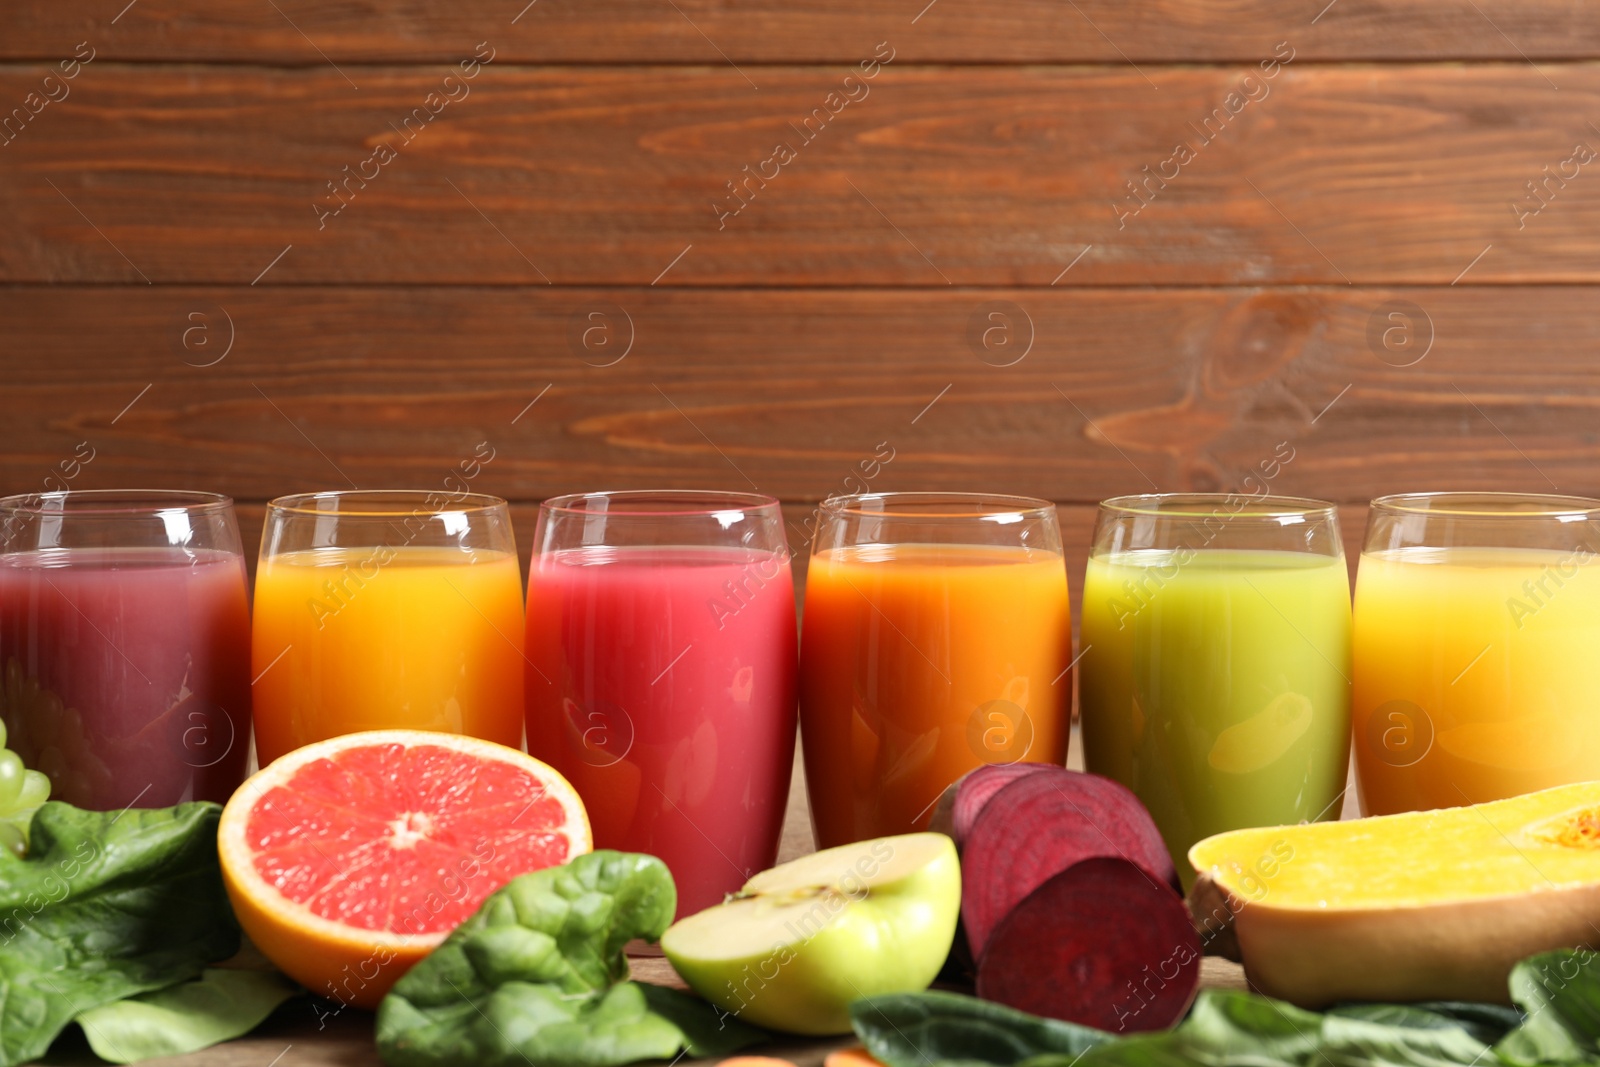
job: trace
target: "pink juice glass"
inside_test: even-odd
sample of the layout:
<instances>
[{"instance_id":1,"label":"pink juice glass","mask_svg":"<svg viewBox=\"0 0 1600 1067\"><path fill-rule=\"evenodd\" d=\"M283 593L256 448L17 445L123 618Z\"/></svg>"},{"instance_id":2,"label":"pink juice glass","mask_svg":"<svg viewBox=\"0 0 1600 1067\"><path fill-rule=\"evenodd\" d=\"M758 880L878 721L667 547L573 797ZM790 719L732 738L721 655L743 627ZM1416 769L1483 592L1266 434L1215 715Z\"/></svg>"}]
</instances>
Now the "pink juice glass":
<instances>
[{"instance_id":1,"label":"pink juice glass","mask_svg":"<svg viewBox=\"0 0 1600 1067\"><path fill-rule=\"evenodd\" d=\"M680 917L717 903L775 860L792 771L796 733L797 638L793 581L778 502L770 497L735 493L640 491L554 497L541 507L528 587L526 708L529 752L554 766L575 785L589 812L596 846L653 854L667 862L677 885Z\"/></svg>"},{"instance_id":2,"label":"pink juice glass","mask_svg":"<svg viewBox=\"0 0 1600 1067\"><path fill-rule=\"evenodd\" d=\"M232 502L225 496L194 492L134 491L71 491L0 498L0 713L9 734L8 746L52 780L52 798L96 810L166 806L190 800L226 801L243 778L250 722L250 639L245 567Z\"/></svg>"}]
</instances>

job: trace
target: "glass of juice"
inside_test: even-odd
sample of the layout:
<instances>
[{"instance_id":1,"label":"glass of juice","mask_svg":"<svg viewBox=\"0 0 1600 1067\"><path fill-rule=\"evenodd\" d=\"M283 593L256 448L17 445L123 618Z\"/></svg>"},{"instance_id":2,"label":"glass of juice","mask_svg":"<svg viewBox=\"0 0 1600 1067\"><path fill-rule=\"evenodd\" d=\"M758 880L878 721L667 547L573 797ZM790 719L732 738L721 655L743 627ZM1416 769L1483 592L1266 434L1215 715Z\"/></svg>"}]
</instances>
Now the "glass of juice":
<instances>
[{"instance_id":1,"label":"glass of juice","mask_svg":"<svg viewBox=\"0 0 1600 1067\"><path fill-rule=\"evenodd\" d=\"M226 801L242 779L248 750L251 699L247 578L232 501L226 496L197 492L78 490L0 498L0 710L13 751L52 780L52 798L96 810L167 806L191 800Z\"/></svg>"},{"instance_id":2,"label":"glass of juice","mask_svg":"<svg viewBox=\"0 0 1600 1067\"><path fill-rule=\"evenodd\" d=\"M521 580L508 508L503 499L479 494L414 491L348 491L280 497L268 505L255 588L253 647L255 741L261 766L307 743L362 730L405 728L464 734L521 748L523 667Z\"/></svg>"},{"instance_id":3,"label":"glass of juice","mask_svg":"<svg viewBox=\"0 0 1600 1067\"><path fill-rule=\"evenodd\" d=\"M793 766L796 729L796 616L790 561L778 501L765 495L694 491L630 491L575 494L551 498L540 508L528 588L526 710L530 753L556 767L576 787L589 812L596 847L651 853L665 860L677 883L679 916L711 907L775 861Z\"/></svg>"},{"instance_id":4,"label":"glass of juice","mask_svg":"<svg viewBox=\"0 0 1600 1067\"><path fill-rule=\"evenodd\" d=\"M960 493L883 493L834 497L823 502L807 576L803 625L801 703L802 739L814 826L819 848L926 828L935 803L946 786L983 763L1065 762L1070 727L1072 638L1068 584L1054 504L1034 498Z\"/></svg>"},{"instance_id":5,"label":"glass of juice","mask_svg":"<svg viewBox=\"0 0 1600 1067\"><path fill-rule=\"evenodd\" d=\"M1380 814L1484 802L1561 784L1600 778L1600 596L1600 499L1508 493L1425 493L1381 497L1371 504L1355 591L1353 720L1358 784L1364 812Z\"/></svg>"},{"instance_id":6,"label":"glass of juice","mask_svg":"<svg viewBox=\"0 0 1600 1067\"><path fill-rule=\"evenodd\" d=\"M1349 766L1351 604L1347 567L1335 507L1320 500L1240 494L1152 494L1114 498L1101 503L1084 584L1079 692L1086 769L1128 785L1149 809L1185 881L1193 880L1186 852L1200 838L1231 829L1338 818Z\"/></svg>"}]
</instances>

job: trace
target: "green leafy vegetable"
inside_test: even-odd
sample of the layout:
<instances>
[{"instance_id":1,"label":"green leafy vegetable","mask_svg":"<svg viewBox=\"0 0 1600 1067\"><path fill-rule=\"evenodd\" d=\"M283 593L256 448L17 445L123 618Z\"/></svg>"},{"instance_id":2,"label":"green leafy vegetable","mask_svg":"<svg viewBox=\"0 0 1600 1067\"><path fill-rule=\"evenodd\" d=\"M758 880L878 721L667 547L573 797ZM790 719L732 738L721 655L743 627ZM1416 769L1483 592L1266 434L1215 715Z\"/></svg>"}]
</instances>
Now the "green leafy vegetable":
<instances>
[{"instance_id":1,"label":"green leafy vegetable","mask_svg":"<svg viewBox=\"0 0 1600 1067\"><path fill-rule=\"evenodd\" d=\"M1316 1014L1270 998L1239 992L1203 991L1185 1021L1165 1032L1123 1036L1035 1017L971 998L945 993L906 994L860 1000L850 1008L855 1030L871 1053L890 1067L1072 1067L1164 1067L1181 1064L1307 1067L1600 1067L1600 956L1588 948L1544 953L1518 964L1510 978L1510 995L1521 1011L1500 1005L1441 1002L1406 1005L1352 1004Z\"/></svg>"},{"instance_id":2,"label":"green leafy vegetable","mask_svg":"<svg viewBox=\"0 0 1600 1067\"><path fill-rule=\"evenodd\" d=\"M953 993L931 992L915 994L894 994L858 1000L850 1006L853 1027L870 1054L890 1067L924 1067L928 1060L999 1064L1005 1067L1035 1057L1056 1053L1072 1059L1098 1044L1116 1039L1111 1034L1073 1023L1040 1018L999 1004Z\"/></svg>"},{"instance_id":3,"label":"green leafy vegetable","mask_svg":"<svg viewBox=\"0 0 1600 1067\"><path fill-rule=\"evenodd\" d=\"M401 979L380 1006L377 1023L378 1053L390 1067L448 1067L469 1063L486 1067L612 1067L645 1059L670 1059L685 1049L692 1055L721 1055L765 1037L763 1033L679 992L629 981L624 946L636 937L655 941L671 922L676 905L676 891L666 865L652 856L602 851L579 857L562 866L520 876L495 893L437 949Z\"/></svg>"},{"instance_id":4,"label":"green leafy vegetable","mask_svg":"<svg viewBox=\"0 0 1600 1067\"><path fill-rule=\"evenodd\" d=\"M1447 1002L1435 1001L1417 1003L1409 1007L1424 1010L1450 1018L1466 1029L1481 1041L1492 1044L1522 1023L1524 1019L1523 1012L1508 1005L1467 1002Z\"/></svg>"},{"instance_id":5,"label":"green leafy vegetable","mask_svg":"<svg viewBox=\"0 0 1600 1067\"><path fill-rule=\"evenodd\" d=\"M1503 1062L1519 1064L1600 1064L1600 958L1589 948L1540 954L1516 965L1509 980L1512 998L1529 1014L1525 1023L1508 1034L1495 1048Z\"/></svg>"},{"instance_id":6,"label":"green leafy vegetable","mask_svg":"<svg viewBox=\"0 0 1600 1067\"><path fill-rule=\"evenodd\" d=\"M199 979L96 1007L76 1017L93 1051L102 1059L123 1065L161 1056L178 1056L248 1034L280 1005L300 991L296 985L274 972L207 968Z\"/></svg>"},{"instance_id":7,"label":"green leafy vegetable","mask_svg":"<svg viewBox=\"0 0 1600 1067\"><path fill-rule=\"evenodd\" d=\"M161 989L197 976L206 964L234 954L240 937L221 882L216 843L219 806L195 802L167 809L97 813L50 801L39 810L31 827L31 851L25 860L0 849L0 1067L26 1062L43 1054L57 1034L79 1014L131 995Z\"/></svg>"},{"instance_id":8,"label":"green leafy vegetable","mask_svg":"<svg viewBox=\"0 0 1600 1067\"><path fill-rule=\"evenodd\" d=\"M1185 1021L1169 1031L1123 1038L1093 1050L1079 1062L1134 1067L1158 1064L1194 1063L1211 1065L1234 1064L1243 1061L1260 1064L1310 1064L1318 1045L1320 1017L1291 1005L1246 993L1206 991L1199 996Z\"/></svg>"}]
</instances>

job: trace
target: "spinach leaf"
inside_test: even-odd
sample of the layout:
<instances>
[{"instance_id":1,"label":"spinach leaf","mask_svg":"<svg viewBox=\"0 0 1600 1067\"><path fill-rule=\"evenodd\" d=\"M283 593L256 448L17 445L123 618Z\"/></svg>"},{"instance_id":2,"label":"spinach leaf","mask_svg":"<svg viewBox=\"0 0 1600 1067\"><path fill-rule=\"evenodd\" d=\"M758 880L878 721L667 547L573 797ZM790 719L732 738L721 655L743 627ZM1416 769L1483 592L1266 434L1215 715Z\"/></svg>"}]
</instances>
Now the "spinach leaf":
<instances>
[{"instance_id":1,"label":"spinach leaf","mask_svg":"<svg viewBox=\"0 0 1600 1067\"><path fill-rule=\"evenodd\" d=\"M676 989L647 983L628 983L637 986L653 1013L671 1022L683 1035L683 1047L695 1056L722 1056L768 1038L767 1033L749 1024L741 1023L728 1013L708 1004L699 997Z\"/></svg>"},{"instance_id":2,"label":"spinach leaf","mask_svg":"<svg viewBox=\"0 0 1600 1067\"><path fill-rule=\"evenodd\" d=\"M1278 1001L1241 992L1205 991L1200 994L1188 1017L1175 1029L1126 1038L1094 1048L1079 1062L1084 1065L1114 1065L1118 1067L1150 1067L1171 1064L1230 1065L1244 1063L1266 1067L1308 1064L1319 1047L1321 1016Z\"/></svg>"},{"instance_id":3,"label":"spinach leaf","mask_svg":"<svg viewBox=\"0 0 1600 1067\"><path fill-rule=\"evenodd\" d=\"M613 1067L643 1059L669 1059L686 1049L690 1055L720 1055L763 1038L764 1033L682 993L628 981L624 946L633 939L657 940L672 920L677 897L670 873L659 859L644 855L602 851L581 856L562 866L520 876L496 892L437 949L402 978L381 1004L376 1025L379 1056L392 1067L450 1067L467 1062L485 1067Z\"/></svg>"},{"instance_id":4,"label":"spinach leaf","mask_svg":"<svg viewBox=\"0 0 1600 1067\"><path fill-rule=\"evenodd\" d=\"M856 1000L849 1008L854 1029L871 1055L889 1067L926 1067L930 1060L1009 1065L1038 1056L1060 1054L1071 1060L1099 1043L1115 1040L1113 1035L1077 1024L1041 1018L999 1004L953 993L930 992L910 994L892 994Z\"/></svg>"},{"instance_id":5,"label":"spinach leaf","mask_svg":"<svg viewBox=\"0 0 1600 1067\"><path fill-rule=\"evenodd\" d=\"M76 1019L96 1055L113 1063L127 1064L161 1056L178 1056L248 1034L280 1005L300 991L295 984L273 972L207 968L199 979L99 1006L80 1014Z\"/></svg>"},{"instance_id":6,"label":"spinach leaf","mask_svg":"<svg viewBox=\"0 0 1600 1067\"><path fill-rule=\"evenodd\" d=\"M868 1050L891 1067L947 1067L981 1064L997 1067L1173 1067L1184 1065L1275 1067L1485 1067L1497 1063L1482 1035L1515 1014L1495 1006L1443 1004L1430 1006L1350 1005L1322 1015L1254 994L1203 990L1185 1020L1172 1030L1125 1037L1033 1016L959 995L943 993L908 994L857 1001L851 1008L855 1029Z\"/></svg>"},{"instance_id":7,"label":"spinach leaf","mask_svg":"<svg viewBox=\"0 0 1600 1067\"><path fill-rule=\"evenodd\" d=\"M206 964L237 952L239 933L222 885L216 843L219 806L196 802L166 809L103 813L84 811L60 802L47 802L33 817L30 854L22 859L0 849L0 1067L21 1063L41 1056L58 1033L77 1015L126 996L161 989L197 976Z\"/></svg>"},{"instance_id":8,"label":"spinach leaf","mask_svg":"<svg viewBox=\"0 0 1600 1067\"><path fill-rule=\"evenodd\" d=\"M1459 1024L1441 1015L1400 1006L1385 1006L1388 1012L1373 1012L1364 1017L1332 1013L1324 1018L1317 1062L1326 1061L1336 1067L1364 1067L1368 1065L1397 1065L1401 1067L1460 1067L1495 1062L1488 1058L1491 1046L1479 1040Z\"/></svg>"},{"instance_id":9,"label":"spinach leaf","mask_svg":"<svg viewBox=\"0 0 1600 1067\"><path fill-rule=\"evenodd\" d=\"M1451 1001L1416 1002L1412 1007L1447 1017L1455 1021L1481 1041L1492 1045L1509 1032L1522 1024L1524 1016L1521 1011L1509 1005Z\"/></svg>"},{"instance_id":10,"label":"spinach leaf","mask_svg":"<svg viewBox=\"0 0 1600 1067\"><path fill-rule=\"evenodd\" d=\"M1600 1064L1600 956L1588 948L1545 952L1520 962L1513 970L1509 982L1512 999L1528 1014L1525 1022L1496 1045L1496 1052L1504 1062L1515 1064Z\"/></svg>"}]
</instances>

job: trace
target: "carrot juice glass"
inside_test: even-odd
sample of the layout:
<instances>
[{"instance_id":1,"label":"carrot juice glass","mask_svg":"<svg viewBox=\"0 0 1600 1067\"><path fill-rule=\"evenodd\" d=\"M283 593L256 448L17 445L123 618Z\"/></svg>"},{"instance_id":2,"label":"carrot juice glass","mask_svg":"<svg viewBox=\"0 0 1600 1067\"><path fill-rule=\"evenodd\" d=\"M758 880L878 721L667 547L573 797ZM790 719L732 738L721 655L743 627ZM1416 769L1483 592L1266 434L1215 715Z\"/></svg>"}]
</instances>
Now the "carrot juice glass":
<instances>
[{"instance_id":1,"label":"carrot juice glass","mask_svg":"<svg viewBox=\"0 0 1600 1067\"><path fill-rule=\"evenodd\" d=\"M1086 769L1116 779L1134 791L1151 813L1186 883L1194 878L1187 851L1197 840L1226 830L1338 818L1349 766L1350 639L1351 613L1348 572L1335 507L1321 500L1236 494L1148 494L1102 501L1084 584L1078 690Z\"/></svg>"},{"instance_id":2,"label":"carrot juice glass","mask_svg":"<svg viewBox=\"0 0 1600 1067\"><path fill-rule=\"evenodd\" d=\"M1490 801L1561 784L1600 778L1600 719L1595 715L1600 671L1600 499L1508 493L1425 493L1383 497L1372 501L1355 595L1353 732L1358 781L1364 812L1382 814Z\"/></svg>"},{"instance_id":3,"label":"carrot juice glass","mask_svg":"<svg viewBox=\"0 0 1600 1067\"><path fill-rule=\"evenodd\" d=\"M1071 634L1068 584L1055 508L1047 500L961 493L885 493L834 497L823 502L807 576L803 622L801 704L802 738L813 821L819 847L924 829L942 790L966 772L984 763L1065 762L1071 701Z\"/></svg>"},{"instance_id":4,"label":"carrot juice glass","mask_svg":"<svg viewBox=\"0 0 1600 1067\"><path fill-rule=\"evenodd\" d=\"M528 751L557 768L576 787L589 813L596 847L650 853L666 861L678 887L678 915L692 914L721 901L775 861L793 767L796 729L796 626L793 582L780 509L772 497L739 493L676 491L579 493L550 499L541 508L530 571L526 622Z\"/></svg>"},{"instance_id":5,"label":"carrot juice glass","mask_svg":"<svg viewBox=\"0 0 1600 1067\"><path fill-rule=\"evenodd\" d=\"M200 491L72 491L0 498L0 712L12 751L52 780L52 798L95 810L166 806L193 800L226 801L242 779L248 750L251 695L248 605L245 568L232 500Z\"/></svg>"},{"instance_id":6,"label":"carrot juice glass","mask_svg":"<svg viewBox=\"0 0 1600 1067\"><path fill-rule=\"evenodd\" d=\"M464 734L520 748L522 741L523 642L521 628L521 581L507 504L499 498L477 494L410 491L353 491L284 496L269 503L256 579L253 642L255 740L261 766L307 743L362 730L404 728Z\"/></svg>"}]
</instances>

